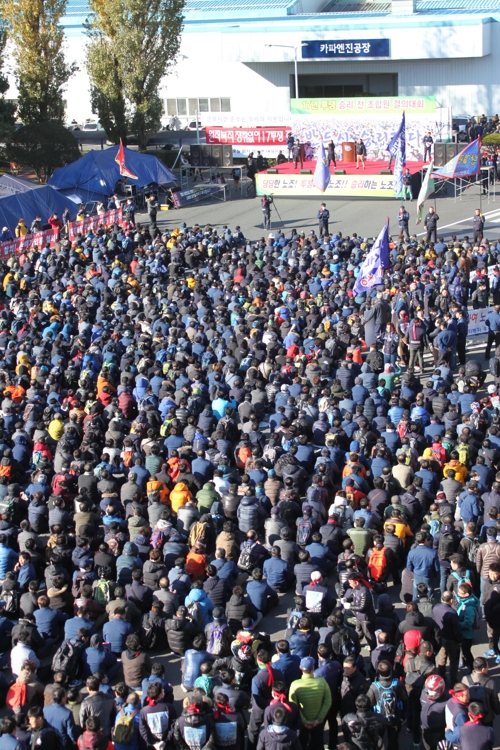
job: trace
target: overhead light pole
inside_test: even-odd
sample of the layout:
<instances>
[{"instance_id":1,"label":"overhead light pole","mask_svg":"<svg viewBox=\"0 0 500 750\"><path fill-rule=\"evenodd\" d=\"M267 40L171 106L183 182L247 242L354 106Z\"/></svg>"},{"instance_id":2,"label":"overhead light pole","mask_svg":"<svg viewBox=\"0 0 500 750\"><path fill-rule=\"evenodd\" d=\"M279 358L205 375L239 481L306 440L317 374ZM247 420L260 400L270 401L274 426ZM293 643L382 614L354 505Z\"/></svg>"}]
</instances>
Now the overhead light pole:
<instances>
[{"instance_id":1,"label":"overhead light pole","mask_svg":"<svg viewBox=\"0 0 500 750\"><path fill-rule=\"evenodd\" d=\"M278 47L290 49L294 49L294 66L295 88L295 97L298 98L299 96L298 67L297 50L302 47L305 43L301 43L297 45L292 45L274 44L270 43L264 45L267 47Z\"/></svg>"}]
</instances>

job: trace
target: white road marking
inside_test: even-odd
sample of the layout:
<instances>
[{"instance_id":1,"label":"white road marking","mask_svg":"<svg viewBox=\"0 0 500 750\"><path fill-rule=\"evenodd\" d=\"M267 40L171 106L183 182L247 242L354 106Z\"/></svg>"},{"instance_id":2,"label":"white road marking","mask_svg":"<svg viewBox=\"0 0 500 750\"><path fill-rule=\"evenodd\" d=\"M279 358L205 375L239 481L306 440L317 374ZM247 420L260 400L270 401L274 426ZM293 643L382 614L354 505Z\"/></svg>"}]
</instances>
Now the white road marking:
<instances>
[{"instance_id":1,"label":"white road marking","mask_svg":"<svg viewBox=\"0 0 500 750\"><path fill-rule=\"evenodd\" d=\"M470 218L463 219L459 221L454 222L447 225L441 226L438 227L438 233L442 231L443 229L455 226L464 223L471 223L474 217L468 217ZM500 219L500 207L491 211L482 214L485 218L492 217L498 213ZM426 234L426 231L421 233L417 234L417 236L422 236ZM486 229L488 228L486 225Z\"/></svg>"}]
</instances>

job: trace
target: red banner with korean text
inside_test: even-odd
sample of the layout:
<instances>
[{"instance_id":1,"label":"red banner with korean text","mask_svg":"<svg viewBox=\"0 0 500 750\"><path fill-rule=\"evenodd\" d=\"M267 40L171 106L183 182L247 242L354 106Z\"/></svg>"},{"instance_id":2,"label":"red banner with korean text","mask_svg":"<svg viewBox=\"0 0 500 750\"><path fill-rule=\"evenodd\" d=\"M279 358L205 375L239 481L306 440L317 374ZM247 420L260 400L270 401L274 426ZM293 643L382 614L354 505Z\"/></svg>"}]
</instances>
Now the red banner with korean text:
<instances>
[{"instance_id":1,"label":"red banner with korean text","mask_svg":"<svg viewBox=\"0 0 500 750\"><path fill-rule=\"evenodd\" d=\"M95 231L99 228L102 227L106 228L117 223L121 224L123 220L123 209L120 205L120 208L105 212L105 213L87 217L83 220L69 223L69 240L72 241L79 235L84 235L91 231Z\"/></svg>"},{"instance_id":2,"label":"red banner with korean text","mask_svg":"<svg viewBox=\"0 0 500 750\"><path fill-rule=\"evenodd\" d=\"M33 234L29 234L24 237L5 242L0 243L0 258L5 259L15 254L24 251L28 251L34 248L38 248L45 247L48 242L51 248L56 244L58 236L58 232L51 229L43 231Z\"/></svg>"},{"instance_id":3,"label":"red banner with korean text","mask_svg":"<svg viewBox=\"0 0 500 750\"><path fill-rule=\"evenodd\" d=\"M280 127L244 128L205 127L206 144L231 144L236 145L241 144L286 146L287 133L290 133L290 128Z\"/></svg>"}]
</instances>

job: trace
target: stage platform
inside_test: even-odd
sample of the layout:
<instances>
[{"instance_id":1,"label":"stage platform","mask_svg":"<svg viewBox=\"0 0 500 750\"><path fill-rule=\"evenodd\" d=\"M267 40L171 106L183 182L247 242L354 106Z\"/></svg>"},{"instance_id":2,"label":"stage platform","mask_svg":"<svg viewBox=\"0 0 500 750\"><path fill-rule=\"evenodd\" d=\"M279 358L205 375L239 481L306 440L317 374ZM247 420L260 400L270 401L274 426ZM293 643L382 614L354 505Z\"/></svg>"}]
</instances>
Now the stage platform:
<instances>
[{"instance_id":1,"label":"stage platform","mask_svg":"<svg viewBox=\"0 0 500 750\"><path fill-rule=\"evenodd\" d=\"M277 166L278 173L259 172L256 176L257 195L272 194L285 197L289 196L362 197L395 198L394 189L394 175L384 175L379 173L383 170L388 170L388 161L366 161L366 169L360 168L356 170L356 164L337 161L337 170L346 170L346 175L335 175L333 165L330 166L330 182L324 194L312 184L316 161L310 161L304 162L303 170L312 170L310 175L301 174L300 164L296 170L292 162ZM406 164L413 176L413 194L415 198L420 188L421 180L421 172L424 162L411 161Z\"/></svg>"}]
</instances>

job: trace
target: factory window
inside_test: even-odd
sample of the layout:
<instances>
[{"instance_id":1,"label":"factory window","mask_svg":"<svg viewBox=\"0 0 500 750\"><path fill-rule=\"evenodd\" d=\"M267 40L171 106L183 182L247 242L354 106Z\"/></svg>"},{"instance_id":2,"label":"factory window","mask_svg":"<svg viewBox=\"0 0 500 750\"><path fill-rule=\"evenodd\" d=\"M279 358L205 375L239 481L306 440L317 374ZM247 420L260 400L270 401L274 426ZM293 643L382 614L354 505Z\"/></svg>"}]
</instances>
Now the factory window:
<instances>
[{"instance_id":1,"label":"factory window","mask_svg":"<svg viewBox=\"0 0 500 750\"><path fill-rule=\"evenodd\" d=\"M189 99L166 99L166 111L169 117L183 116L196 114L197 109L199 113L216 112L231 112L230 98L191 98Z\"/></svg>"}]
</instances>

